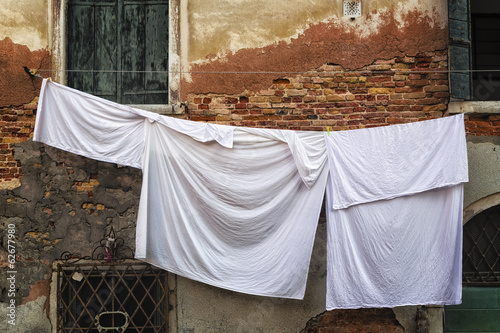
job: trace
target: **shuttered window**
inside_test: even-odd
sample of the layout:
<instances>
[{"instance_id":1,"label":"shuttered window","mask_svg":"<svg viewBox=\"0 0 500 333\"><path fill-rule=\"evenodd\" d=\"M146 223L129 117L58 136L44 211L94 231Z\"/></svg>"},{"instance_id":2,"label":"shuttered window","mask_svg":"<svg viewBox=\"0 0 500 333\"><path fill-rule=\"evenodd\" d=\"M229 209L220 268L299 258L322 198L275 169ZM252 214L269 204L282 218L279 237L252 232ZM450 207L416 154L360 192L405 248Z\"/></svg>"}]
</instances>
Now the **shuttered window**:
<instances>
[{"instance_id":1,"label":"shuttered window","mask_svg":"<svg viewBox=\"0 0 500 333\"><path fill-rule=\"evenodd\" d=\"M471 100L472 92L470 71L471 67L471 50L469 10L468 0L449 0L449 36L450 40L449 49L449 57L450 61L449 65L451 73L450 75L451 97L459 99Z\"/></svg>"},{"instance_id":2,"label":"shuttered window","mask_svg":"<svg viewBox=\"0 0 500 333\"><path fill-rule=\"evenodd\" d=\"M168 55L169 51L168 38L169 14L168 1L156 0L133 1L121 0L68 0L68 18L67 67L68 71L67 80L69 86L123 104L168 104Z\"/></svg>"},{"instance_id":3,"label":"shuttered window","mask_svg":"<svg viewBox=\"0 0 500 333\"><path fill-rule=\"evenodd\" d=\"M476 14L472 13L472 36L473 42L472 46L473 54L473 68L476 70L473 75L474 96L476 100L500 100L500 67L500 14Z\"/></svg>"}]
</instances>

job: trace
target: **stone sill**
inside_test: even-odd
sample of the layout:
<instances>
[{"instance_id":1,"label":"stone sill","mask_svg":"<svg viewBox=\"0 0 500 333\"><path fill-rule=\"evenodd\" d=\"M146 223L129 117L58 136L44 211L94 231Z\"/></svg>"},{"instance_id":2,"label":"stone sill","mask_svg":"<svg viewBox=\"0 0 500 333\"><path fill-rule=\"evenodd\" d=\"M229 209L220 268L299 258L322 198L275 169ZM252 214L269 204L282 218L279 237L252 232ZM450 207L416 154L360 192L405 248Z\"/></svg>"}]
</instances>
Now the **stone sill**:
<instances>
[{"instance_id":1,"label":"stone sill","mask_svg":"<svg viewBox=\"0 0 500 333\"><path fill-rule=\"evenodd\" d=\"M186 106L183 104L129 104L127 106L156 113L163 115L174 115L185 114L186 112Z\"/></svg>"},{"instance_id":2,"label":"stone sill","mask_svg":"<svg viewBox=\"0 0 500 333\"><path fill-rule=\"evenodd\" d=\"M500 101L456 101L454 102L450 102L448 106L448 110L450 114L461 114L459 113L468 114L500 114Z\"/></svg>"}]
</instances>

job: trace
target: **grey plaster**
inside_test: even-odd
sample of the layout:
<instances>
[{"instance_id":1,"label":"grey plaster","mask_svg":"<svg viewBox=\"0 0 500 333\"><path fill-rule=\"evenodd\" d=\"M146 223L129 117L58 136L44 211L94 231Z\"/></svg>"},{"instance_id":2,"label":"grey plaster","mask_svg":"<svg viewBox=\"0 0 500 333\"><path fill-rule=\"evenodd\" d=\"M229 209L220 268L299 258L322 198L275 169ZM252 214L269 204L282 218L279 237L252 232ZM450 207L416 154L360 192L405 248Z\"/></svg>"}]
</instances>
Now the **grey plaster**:
<instances>
[{"instance_id":1,"label":"grey plaster","mask_svg":"<svg viewBox=\"0 0 500 333\"><path fill-rule=\"evenodd\" d=\"M448 105L448 110L450 114L457 114L462 113L467 114L471 113L472 114L500 114L500 102L496 101L462 101L460 102L450 102Z\"/></svg>"},{"instance_id":2,"label":"grey plaster","mask_svg":"<svg viewBox=\"0 0 500 333\"><path fill-rule=\"evenodd\" d=\"M490 195L500 192L500 137L467 137L467 145L469 169L469 182L464 185L464 209L475 202Z\"/></svg>"},{"instance_id":3,"label":"grey plaster","mask_svg":"<svg viewBox=\"0 0 500 333\"><path fill-rule=\"evenodd\" d=\"M0 332L33 333L46 333L51 332L51 325L44 307L47 299L44 295L35 300L22 305L17 306L15 310L15 325L9 324L6 318L9 313L9 310L6 303L0 303L0 322Z\"/></svg>"}]
</instances>

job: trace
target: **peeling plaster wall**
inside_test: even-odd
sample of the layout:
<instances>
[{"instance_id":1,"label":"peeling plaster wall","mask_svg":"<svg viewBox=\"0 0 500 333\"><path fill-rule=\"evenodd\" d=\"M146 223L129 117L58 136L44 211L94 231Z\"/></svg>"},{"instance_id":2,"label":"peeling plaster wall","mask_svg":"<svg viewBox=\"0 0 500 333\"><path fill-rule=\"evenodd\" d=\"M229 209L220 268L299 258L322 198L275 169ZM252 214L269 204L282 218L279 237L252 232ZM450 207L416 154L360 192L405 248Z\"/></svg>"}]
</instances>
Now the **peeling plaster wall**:
<instances>
[{"instance_id":1,"label":"peeling plaster wall","mask_svg":"<svg viewBox=\"0 0 500 333\"><path fill-rule=\"evenodd\" d=\"M120 168L116 165L88 159L34 142L28 141L16 145L16 160L20 161L26 173L21 179L19 188L11 190L0 190L0 305L0 315L5 314L7 304L14 298L16 306L16 326L4 326L7 320L0 320L0 332L50 332L49 314L49 287L52 275L52 263L66 251L82 256L90 255L112 224L117 234L125 240L126 244L133 246L135 238L135 227L142 176L140 170L125 167ZM7 227L14 224L15 236L15 277L16 289L14 297L9 296L7 256Z\"/></svg>"},{"instance_id":2,"label":"peeling plaster wall","mask_svg":"<svg viewBox=\"0 0 500 333\"><path fill-rule=\"evenodd\" d=\"M0 108L4 107L19 106L30 103L38 95L41 80L35 78L31 79L24 71L23 66L33 69L48 68L50 61L49 53L46 49L31 51L27 46L14 43L8 36L0 42L0 73L1 77L0 82Z\"/></svg>"},{"instance_id":3,"label":"peeling plaster wall","mask_svg":"<svg viewBox=\"0 0 500 333\"><path fill-rule=\"evenodd\" d=\"M469 168L469 182L464 185L464 209L475 202L492 195L500 194L500 137L478 136L469 136L467 140ZM479 211L471 212L465 212L467 220L471 218L468 214L479 213Z\"/></svg>"},{"instance_id":4,"label":"peeling plaster wall","mask_svg":"<svg viewBox=\"0 0 500 333\"><path fill-rule=\"evenodd\" d=\"M0 7L0 40L9 37L14 43L27 46L32 51L47 48L48 38L49 17L48 8L48 0L2 0L2 4Z\"/></svg>"},{"instance_id":5,"label":"peeling plaster wall","mask_svg":"<svg viewBox=\"0 0 500 333\"><path fill-rule=\"evenodd\" d=\"M260 1L243 0L239 1L188 1L188 23L184 30L189 39L183 56L185 70L194 72L184 75L183 97L190 93L215 93L238 94L246 90L255 92L265 88L282 72L303 72L328 63L340 65L348 69L356 69L372 63L377 59L389 59L397 56L412 55L423 52L447 49L447 1L436 2L429 0L394 1L363 1L363 16L352 20L342 17L342 1ZM269 73L246 73L242 72L273 72Z\"/></svg>"}]
</instances>

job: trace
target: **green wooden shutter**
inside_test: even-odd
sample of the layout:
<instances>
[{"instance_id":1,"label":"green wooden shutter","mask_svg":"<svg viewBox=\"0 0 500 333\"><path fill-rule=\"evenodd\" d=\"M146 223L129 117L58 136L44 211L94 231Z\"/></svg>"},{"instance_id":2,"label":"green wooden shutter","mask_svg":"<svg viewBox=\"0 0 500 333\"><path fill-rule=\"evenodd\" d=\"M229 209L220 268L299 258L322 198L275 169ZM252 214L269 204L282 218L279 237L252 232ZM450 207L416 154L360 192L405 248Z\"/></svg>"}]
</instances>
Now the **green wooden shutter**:
<instances>
[{"instance_id":1,"label":"green wooden shutter","mask_svg":"<svg viewBox=\"0 0 500 333\"><path fill-rule=\"evenodd\" d=\"M122 61L123 65L123 103L130 104L159 104L168 103L168 17L168 1L149 1L144 4L140 4L136 1L125 1L123 13L123 27L122 31L123 45Z\"/></svg>"},{"instance_id":2,"label":"green wooden shutter","mask_svg":"<svg viewBox=\"0 0 500 333\"><path fill-rule=\"evenodd\" d=\"M470 19L469 4L468 0L449 0L449 29L450 43L449 47L450 65L451 74L450 75L451 95L455 98L470 100L472 95L471 92L472 88L471 81L471 51L470 28Z\"/></svg>"},{"instance_id":3,"label":"green wooden shutter","mask_svg":"<svg viewBox=\"0 0 500 333\"><path fill-rule=\"evenodd\" d=\"M68 61L67 66L69 70L68 75L68 85L77 89L88 92L101 97L116 101L117 97L116 73L112 72L117 70L117 27L116 4L114 0L89 1L82 0L70 2L68 8Z\"/></svg>"},{"instance_id":4,"label":"green wooden shutter","mask_svg":"<svg viewBox=\"0 0 500 333\"><path fill-rule=\"evenodd\" d=\"M151 0L145 1L129 0L71 0L68 7L68 70L76 70L68 72L68 85L104 98L124 104L168 104L168 1L164 0Z\"/></svg>"},{"instance_id":5,"label":"green wooden shutter","mask_svg":"<svg viewBox=\"0 0 500 333\"><path fill-rule=\"evenodd\" d=\"M444 332L453 333L469 333L473 332L490 333L500 333L500 287L463 287L462 294L462 304L454 306L445 306L445 319Z\"/></svg>"}]
</instances>

